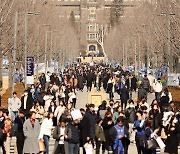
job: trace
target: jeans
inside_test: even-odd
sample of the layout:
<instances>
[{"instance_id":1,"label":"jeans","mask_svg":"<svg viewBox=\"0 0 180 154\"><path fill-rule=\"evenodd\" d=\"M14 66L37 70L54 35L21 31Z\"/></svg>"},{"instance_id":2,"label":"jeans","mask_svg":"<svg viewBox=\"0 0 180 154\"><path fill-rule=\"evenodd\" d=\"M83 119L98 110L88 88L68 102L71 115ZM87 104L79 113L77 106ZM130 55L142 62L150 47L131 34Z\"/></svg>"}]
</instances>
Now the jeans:
<instances>
[{"instance_id":1,"label":"jeans","mask_svg":"<svg viewBox=\"0 0 180 154\"><path fill-rule=\"evenodd\" d=\"M46 135L43 135L43 138L46 150L45 154L49 154L49 139L50 137Z\"/></svg>"},{"instance_id":2,"label":"jeans","mask_svg":"<svg viewBox=\"0 0 180 154\"><path fill-rule=\"evenodd\" d=\"M160 102L161 95L160 92L155 92L155 98L158 102L159 104Z\"/></svg>"},{"instance_id":3,"label":"jeans","mask_svg":"<svg viewBox=\"0 0 180 154\"><path fill-rule=\"evenodd\" d=\"M11 115L12 122L14 122L15 119L18 115L18 111L10 111L10 115Z\"/></svg>"},{"instance_id":4,"label":"jeans","mask_svg":"<svg viewBox=\"0 0 180 154\"><path fill-rule=\"evenodd\" d=\"M79 150L79 143L69 143L69 154L78 154Z\"/></svg>"}]
</instances>

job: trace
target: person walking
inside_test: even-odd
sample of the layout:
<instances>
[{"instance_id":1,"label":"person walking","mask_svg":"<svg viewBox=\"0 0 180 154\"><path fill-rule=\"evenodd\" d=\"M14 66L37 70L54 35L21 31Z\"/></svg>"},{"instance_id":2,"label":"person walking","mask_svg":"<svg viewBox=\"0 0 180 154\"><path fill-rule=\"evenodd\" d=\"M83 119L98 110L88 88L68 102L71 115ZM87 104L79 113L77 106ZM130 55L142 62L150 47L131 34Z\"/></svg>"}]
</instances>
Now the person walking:
<instances>
[{"instance_id":1,"label":"person walking","mask_svg":"<svg viewBox=\"0 0 180 154\"><path fill-rule=\"evenodd\" d=\"M42 85L43 89L45 89L46 83L46 77L44 73L43 72L39 78L40 84Z\"/></svg>"},{"instance_id":2,"label":"person walking","mask_svg":"<svg viewBox=\"0 0 180 154\"><path fill-rule=\"evenodd\" d=\"M85 116L88 118L90 125L90 137L93 147L94 145L95 132L95 128L97 117L97 116L94 110L95 106L94 104L89 104L89 111L87 111Z\"/></svg>"},{"instance_id":3,"label":"person walking","mask_svg":"<svg viewBox=\"0 0 180 154\"><path fill-rule=\"evenodd\" d=\"M21 108L20 109L24 110L26 114L27 115L32 107L34 103L34 101L32 97L32 93L30 91L26 90L25 89L24 94L21 98Z\"/></svg>"},{"instance_id":4,"label":"person walking","mask_svg":"<svg viewBox=\"0 0 180 154\"><path fill-rule=\"evenodd\" d=\"M136 145L138 154L146 154L145 147L146 149L146 142L147 140L145 134L145 120L144 122L142 115L143 117L143 112L141 111L137 111L136 116L137 116L137 120L134 122L133 129L135 132L136 133L135 136Z\"/></svg>"},{"instance_id":5,"label":"person walking","mask_svg":"<svg viewBox=\"0 0 180 154\"><path fill-rule=\"evenodd\" d=\"M3 124L5 125L1 128L0 129L0 148L2 148L2 153L5 154L10 152L8 150L10 149L7 149L6 145L5 141L6 142L8 137L10 137L10 132L12 127L12 123L10 119L5 119Z\"/></svg>"},{"instance_id":6,"label":"person walking","mask_svg":"<svg viewBox=\"0 0 180 154\"><path fill-rule=\"evenodd\" d=\"M129 137L129 133L127 128L123 125L124 121L123 117L119 117L117 120L117 124L113 127L111 128L109 133L112 141L113 143L113 153L116 154L127 154L128 152L128 147L130 143Z\"/></svg>"},{"instance_id":7,"label":"person walking","mask_svg":"<svg viewBox=\"0 0 180 154\"><path fill-rule=\"evenodd\" d=\"M49 112L47 116L48 117L44 119L41 125L39 137L39 140L42 140L44 142L46 151L45 150L45 154L49 154L49 139L51 135L51 131L53 127L53 119L52 121L53 117L53 113L51 112Z\"/></svg>"},{"instance_id":8,"label":"person walking","mask_svg":"<svg viewBox=\"0 0 180 154\"><path fill-rule=\"evenodd\" d=\"M57 140L55 142L54 150L54 154L60 154L58 153L63 154L65 154L65 134L66 124L66 120L62 118L63 119L60 119L58 124L55 128L53 132L53 139Z\"/></svg>"},{"instance_id":9,"label":"person walking","mask_svg":"<svg viewBox=\"0 0 180 154\"><path fill-rule=\"evenodd\" d=\"M36 113L34 111L30 111L29 113L29 117L25 122L23 126L23 130L25 138L24 146L23 149L23 153L26 154L38 154L40 150L39 147L38 141L38 137L40 132L40 125L38 121L37 119L36 121Z\"/></svg>"},{"instance_id":10,"label":"person walking","mask_svg":"<svg viewBox=\"0 0 180 154\"><path fill-rule=\"evenodd\" d=\"M91 70L87 75L87 80L86 78L87 82L87 92L90 91L91 91L92 87L93 78L93 74Z\"/></svg>"},{"instance_id":11,"label":"person walking","mask_svg":"<svg viewBox=\"0 0 180 154\"><path fill-rule=\"evenodd\" d=\"M114 97L114 93L113 95L114 91L115 81L113 78L113 76L108 80L107 89L107 93L109 93L109 100L113 99Z\"/></svg>"},{"instance_id":12,"label":"person walking","mask_svg":"<svg viewBox=\"0 0 180 154\"><path fill-rule=\"evenodd\" d=\"M102 124L102 125L104 132L106 142L104 144L103 151L108 152L112 151L112 146L111 148L112 145L110 140L110 136L109 132L110 130L114 125L114 123L112 117L112 113L108 111L105 113L105 114Z\"/></svg>"},{"instance_id":13,"label":"person walking","mask_svg":"<svg viewBox=\"0 0 180 154\"><path fill-rule=\"evenodd\" d=\"M99 154L100 152L101 145L105 142L105 138L104 131L102 125L103 120L100 118L98 120L97 118L97 123L95 129L95 134L96 148L96 154Z\"/></svg>"},{"instance_id":14,"label":"person walking","mask_svg":"<svg viewBox=\"0 0 180 154\"><path fill-rule=\"evenodd\" d=\"M15 133L16 137L16 141L18 154L23 154L23 149L25 137L24 136L23 129L23 125L25 121L25 113L22 109L21 111L20 109L18 117L17 116L14 122L17 127L16 134Z\"/></svg>"},{"instance_id":15,"label":"person walking","mask_svg":"<svg viewBox=\"0 0 180 154\"><path fill-rule=\"evenodd\" d=\"M125 109L127 105L127 102L129 98L129 92L126 86L121 89L121 92L120 96L122 109Z\"/></svg>"},{"instance_id":16,"label":"person walking","mask_svg":"<svg viewBox=\"0 0 180 154\"><path fill-rule=\"evenodd\" d=\"M160 103L161 93L162 89L162 85L161 80L159 77L156 82L153 84L153 88L155 92L155 98L158 102L159 103Z\"/></svg>"},{"instance_id":17,"label":"person walking","mask_svg":"<svg viewBox=\"0 0 180 154\"><path fill-rule=\"evenodd\" d=\"M54 97L50 91L49 92L48 90L46 94L43 98L45 102L45 104L44 108L45 112L47 112L51 102L52 101Z\"/></svg>"},{"instance_id":18,"label":"person walking","mask_svg":"<svg viewBox=\"0 0 180 154\"><path fill-rule=\"evenodd\" d=\"M78 154L79 152L79 144L80 140L79 127L78 128L79 124L77 121L72 120L68 125L65 131L65 137L68 142L68 148L69 154Z\"/></svg>"},{"instance_id":19,"label":"person walking","mask_svg":"<svg viewBox=\"0 0 180 154\"><path fill-rule=\"evenodd\" d=\"M143 80L142 81L142 85L143 89L145 89L147 93L147 95L150 91L150 84L149 79L148 79L146 74L145 73Z\"/></svg>"},{"instance_id":20,"label":"person walking","mask_svg":"<svg viewBox=\"0 0 180 154\"><path fill-rule=\"evenodd\" d=\"M21 100L17 97L17 93L15 92L13 92L13 97L8 99L8 104L9 114L10 112L12 123L18 115L18 110L20 109L21 105Z\"/></svg>"},{"instance_id":21,"label":"person walking","mask_svg":"<svg viewBox=\"0 0 180 154\"><path fill-rule=\"evenodd\" d=\"M84 80L85 80L82 73L81 72L77 79L78 81L77 80L79 91L80 89L83 93L84 85Z\"/></svg>"}]
</instances>

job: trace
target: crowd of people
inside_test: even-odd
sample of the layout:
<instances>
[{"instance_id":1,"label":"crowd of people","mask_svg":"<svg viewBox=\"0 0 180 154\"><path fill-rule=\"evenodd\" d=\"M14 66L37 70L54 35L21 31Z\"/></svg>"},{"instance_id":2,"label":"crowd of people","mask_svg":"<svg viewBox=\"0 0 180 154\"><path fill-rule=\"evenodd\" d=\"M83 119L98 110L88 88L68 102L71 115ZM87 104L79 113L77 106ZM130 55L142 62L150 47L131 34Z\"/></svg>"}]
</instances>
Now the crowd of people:
<instances>
[{"instance_id":1,"label":"crowd of people","mask_svg":"<svg viewBox=\"0 0 180 154\"><path fill-rule=\"evenodd\" d=\"M165 145L165 152L172 154L178 154L178 149L179 141L178 134L180 134L180 114L176 107L171 94L167 88L163 88L160 78L155 79L151 73L144 75L140 74L137 76L128 72L124 72L120 66L114 68L103 64L92 65L88 64L80 64L77 66L72 66L64 69L64 71L58 74L48 72L41 75L35 79L35 83L25 90L22 97L18 99L16 91L13 93L13 97L8 99L8 109L0 109L0 147L2 147L3 154L6 154L8 150L5 145L6 139L9 137L16 136L17 148L18 154L36 154L42 152L49 154L49 142L51 135L55 140L53 154L78 154L81 146L83 149L83 153L91 154L92 150L95 150L96 154L102 153L127 154L129 145L136 144L138 154L155 154L159 143L156 138L160 138ZM97 91L103 91L109 94L109 100L105 100L98 106L91 104L87 104L78 110L76 109L77 95L77 91L82 92L85 90L91 91L93 86ZM148 94L155 91L154 100L149 103L147 99ZM72 114L73 110L80 113L81 117L75 119ZM114 93L118 93L120 98L118 101L114 100ZM158 142L157 146L149 147L151 141ZM132 92L137 93L138 97L136 100L132 98ZM45 149L40 146L45 144Z\"/></svg>"}]
</instances>

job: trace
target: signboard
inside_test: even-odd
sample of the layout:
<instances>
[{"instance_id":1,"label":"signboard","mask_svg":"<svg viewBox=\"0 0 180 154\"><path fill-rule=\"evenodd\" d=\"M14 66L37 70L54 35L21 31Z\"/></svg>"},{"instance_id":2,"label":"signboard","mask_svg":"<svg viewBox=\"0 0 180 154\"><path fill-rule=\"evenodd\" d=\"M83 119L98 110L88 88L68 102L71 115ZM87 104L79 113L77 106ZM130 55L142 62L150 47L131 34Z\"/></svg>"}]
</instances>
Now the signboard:
<instances>
[{"instance_id":1,"label":"signboard","mask_svg":"<svg viewBox=\"0 0 180 154\"><path fill-rule=\"evenodd\" d=\"M102 102L102 96L100 95L92 95L91 98L91 103L95 105L95 106L99 106Z\"/></svg>"},{"instance_id":2,"label":"signboard","mask_svg":"<svg viewBox=\"0 0 180 154\"><path fill-rule=\"evenodd\" d=\"M34 74L34 57L27 57L27 76L33 76Z\"/></svg>"},{"instance_id":3,"label":"signboard","mask_svg":"<svg viewBox=\"0 0 180 154\"><path fill-rule=\"evenodd\" d=\"M34 84L34 57L27 57L27 72L26 74L27 78L27 84Z\"/></svg>"},{"instance_id":4,"label":"signboard","mask_svg":"<svg viewBox=\"0 0 180 154\"><path fill-rule=\"evenodd\" d=\"M170 73L172 74L168 74L168 81L167 85L170 86L179 86L179 82L180 74Z\"/></svg>"}]
</instances>

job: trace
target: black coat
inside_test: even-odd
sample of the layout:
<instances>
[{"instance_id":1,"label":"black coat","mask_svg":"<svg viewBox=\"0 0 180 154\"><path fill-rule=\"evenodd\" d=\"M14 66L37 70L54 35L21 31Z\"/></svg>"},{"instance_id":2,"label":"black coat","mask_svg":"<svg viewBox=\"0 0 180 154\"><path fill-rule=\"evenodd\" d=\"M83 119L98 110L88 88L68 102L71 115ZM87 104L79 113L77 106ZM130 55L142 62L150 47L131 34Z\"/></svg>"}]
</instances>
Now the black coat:
<instances>
[{"instance_id":1,"label":"black coat","mask_svg":"<svg viewBox=\"0 0 180 154\"><path fill-rule=\"evenodd\" d=\"M16 117L15 121L13 122L17 124L17 133L19 133L23 134L23 125L25 121L25 118Z\"/></svg>"},{"instance_id":2,"label":"black coat","mask_svg":"<svg viewBox=\"0 0 180 154\"><path fill-rule=\"evenodd\" d=\"M90 137L90 121L89 120L85 115L80 123L80 134L81 146L83 146L87 141L87 137Z\"/></svg>"},{"instance_id":3,"label":"black coat","mask_svg":"<svg viewBox=\"0 0 180 154\"><path fill-rule=\"evenodd\" d=\"M138 91L138 98L139 102L144 96L146 98L147 97L147 93L145 89L141 88L139 88Z\"/></svg>"},{"instance_id":4,"label":"black coat","mask_svg":"<svg viewBox=\"0 0 180 154\"><path fill-rule=\"evenodd\" d=\"M146 77L144 77L142 81L142 87L145 89L150 89L150 83L148 78Z\"/></svg>"},{"instance_id":5,"label":"black coat","mask_svg":"<svg viewBox=\"0 0 180 154\"><path fill-rule=\"evenodd\" d=\"M49 106L48 111L49 112L53 113L53 115L57 107L55 105L54 107L54 111L52 111L52 106Z\"/></svg>"},{"instance_id":6,"label":"black coat","mask_svg":"<svg viewBox=\"0 0 180 154\"><path fill-rule=\"evenodd\" d=\"M26 106L25 112L28 113L29 113L30 110L34 104L34 101L30 92L27 97ZM25 110L24 109L24 96L22 96L21 99L21 109Z\"/></svg>"},{"instance_id":7,"label":"black coat","mask_svg":"<svg viewBox=\"0 0 180 154\"><path fill-rule=\"evenodd\" d=\"M78 87L79 89L83 89L84 87L84 78L81 74L80 77L79 75L77 79L78 81Z\"/></svg>"},{"instance_id":8,"label":"black coat","mask_svg":"<svg viewBox=\"0 0 180 154\"><path fill-rule=\"evenodd\" d=\"M152 117L153 115L153 122L152 129L154 130L158 128L160 128L160 127L162 124L162 114L158 112L160 111L158 109L155 113L154 109L151 109L149 112L149 117Z\"/></svg>"},{"instance_id":9,"label":"black coat","mask_svg":"<svg viewBox=\"0 0 180 154\"><path fill-rule=\"evenodd\" d=\"M126 103L129 98L129 93L127 89L127 87L126 89L125 87L121 89L121 95L120 93L121 102Z\"/></svg>"},{"instance_id":10,"label":"black coat","mask_svg":"<svg viewBox=\"0 0 180 154\"><path fill-rule=\"evenodd\" d=\"M94 73L89 73L89 75L88 73L86 77L87 83L88 88L89 87L92 86L92 83L94 79L93 74Z\"/></svg>"},{"instance_id":11,"label":"black coat","mask_svg":"<svg viewBox=\"0 0 180 154\"><path fill-rule=\"evenodd\" d=\"M172 126L170 127L168 125L165 130L165 131L167 135L166 145L165 150L165 152L168 152L170 154L178 154L178 148L179 142L178 135L180 132L180 126L177 124L175 124L175 130L171 131L173 130L170 130L171 127L172 128ZM168 128L169 127L169 130Z\"/></svg>"},{"instance_id":12,"label":"black coat","mask_svg":"<svg viewBox=\"0 0 180 154\"><path fill-rule=\"evenodd\" d=\"M110 139L109 131L114 125L113 121L111 125L108 125L108 122L111 121L112 121L112 119L108 119L106 116L103 121L102 126L103 128L106 141L105 144L105 149L108 150L109 150L109 146L111 146L112 145Z\"/></svg>"},{"instance_id":13,"label":"black coat","mask_svg":"<svg viewBox=\"0 0 180 154\"><path fill-rule=\"evenodd\" d=\"M46 82L46 77L45 76L41 76L40 75L39 80L42 86L45 86Z\"/></svg>"},{"instance_id":14,"label":"black coat","mask_svg":"<svg viewBox=\"0 0 180 154\"><path fill-rule=\"evenodd\" d=\"M137 87L137 78L135 77L134 76L131 80L131 90L135 90Z\"/></svg>"},{"instance_id":15,"label":"black coat","mask_svg":"<svg viewBox=\"0 0 180 154\"><path fill-rule=\"evenodd\" d=\"M43 106L44 108L45 102L43 98L46 94L46 91L42 90L37 94L37 101L39 102L40 106Z\"/></svg>"},{"instance_id":16,"label":"black coat","mask_svg":"<svg viewBox=\"0 0 180 154\"><path fill-rule=\"evenodd\" d=\"M85 113L86 118L90 119L89 120L90 126L90 137L93 138L95 137L95 128L97 117L97 115L96 114L89 111L87 111L86 115Z\"/></svg>"},{"instance_id":17,"label":"black coat","mask_svg":"<svg viewBox=\"0 0 180 154\"><path fill-rule=\"evenodd\" d=\"M135 107L130 107L125 110L125 114L127 118L128 120L129 118L129 123L134 123L134 122L136 119L136 114Z\"/></svg>"}]
</instances>

